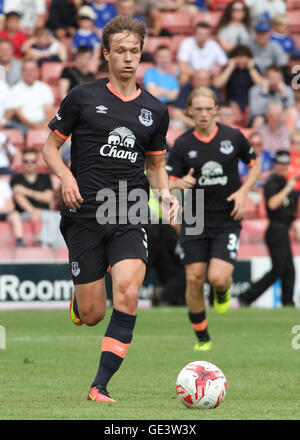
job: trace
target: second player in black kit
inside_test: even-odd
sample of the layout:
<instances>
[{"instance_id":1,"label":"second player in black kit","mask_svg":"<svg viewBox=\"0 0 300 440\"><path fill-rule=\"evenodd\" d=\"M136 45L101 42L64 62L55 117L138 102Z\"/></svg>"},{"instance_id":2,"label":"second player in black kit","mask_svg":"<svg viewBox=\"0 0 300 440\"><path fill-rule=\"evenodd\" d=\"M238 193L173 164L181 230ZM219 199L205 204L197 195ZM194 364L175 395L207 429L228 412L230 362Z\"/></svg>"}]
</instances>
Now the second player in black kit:
<instances>
[{"instance_id":1,"label":"second player in black kit","mask_svg":"<svg viewBox=\"0 0 300 440\"><path fill-rule=\"evenodd\" d=\"M192 203L184 206L184 211L191 208L192 214L188 218L195 217L199 200L197 194L201 189L204 194L204 219L203 230L196 233L191 234L191 225L186 222L184 214L180 235L181 254L186 273L186 299L191 325L196 334L198 341L194 346L194 350L210 350L212 342L208 333L203 292L203 287L206 277L214 290L214 305L217 313L222 314L226 313L230 304L230 293L229 288L232 282L232 275L238 251L241 222L245 209L248 191L256 180L260 171L260 166L254 151L246 139L239 130L217 123L218 106L216 94L206 87L199 87L190 94L187 105L186 114L194 119L195 127L189 130L177 139L171 150L167 166L170 182L170 188L175 188L192 191ZM239 158L251 168L246 182L242 186L238 174L238 162Z\"/></svg>"}]
</instances>

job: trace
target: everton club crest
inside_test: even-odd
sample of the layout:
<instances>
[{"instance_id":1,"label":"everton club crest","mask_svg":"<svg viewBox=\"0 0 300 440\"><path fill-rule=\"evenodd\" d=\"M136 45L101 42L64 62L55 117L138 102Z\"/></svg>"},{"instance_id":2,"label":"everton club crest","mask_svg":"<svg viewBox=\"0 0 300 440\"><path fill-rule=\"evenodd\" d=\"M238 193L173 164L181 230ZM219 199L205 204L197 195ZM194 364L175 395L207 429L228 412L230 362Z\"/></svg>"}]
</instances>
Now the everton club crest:
<instances>
[{"instance_id":1,"label":"everton club crest","mask_svg":"<svg viewBox=\"0 0 300 440\"><path fill-rule=\"evenodd\" d=\"M143 108L141 111L141 114L139 116L139 120L141 123L142 124L146 126L151 126L153 124L152 113L151 111Z\"/></svg>"}]
</instances>

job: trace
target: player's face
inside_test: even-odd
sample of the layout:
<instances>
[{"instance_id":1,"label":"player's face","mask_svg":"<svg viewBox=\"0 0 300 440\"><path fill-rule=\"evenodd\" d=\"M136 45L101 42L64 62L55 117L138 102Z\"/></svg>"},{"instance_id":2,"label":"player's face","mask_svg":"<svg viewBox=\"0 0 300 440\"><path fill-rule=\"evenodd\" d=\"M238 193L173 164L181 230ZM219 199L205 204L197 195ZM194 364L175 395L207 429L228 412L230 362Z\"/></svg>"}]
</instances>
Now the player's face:
<instances>
[{"instance_id":1,"label":"player's face","mask_svg":"<svg viewBox=\"0 0 300 440\"><path fill-rule=\"evenodd\" d=\"M129 79L133 77L139 65L141 54L140 41L137 35L130 33L116 33L112 38L110 44L110 48L109 52L104 48L104 56L108 63L109 67L109 72L115 76L121 79Z\"/></svg>"},{"instance_id":2,"label":"player's face","mask_svg":"<svg viewBox=\"0 0 300 440\"><path fill-rule=\"evenodd\" d=\"M203 96L199 96L194 98L189 109L189 113L194 120L196 127L202 130L207 130L215 123L217 114L217 106L212 98Z\"/></svg>"}]
</instances>

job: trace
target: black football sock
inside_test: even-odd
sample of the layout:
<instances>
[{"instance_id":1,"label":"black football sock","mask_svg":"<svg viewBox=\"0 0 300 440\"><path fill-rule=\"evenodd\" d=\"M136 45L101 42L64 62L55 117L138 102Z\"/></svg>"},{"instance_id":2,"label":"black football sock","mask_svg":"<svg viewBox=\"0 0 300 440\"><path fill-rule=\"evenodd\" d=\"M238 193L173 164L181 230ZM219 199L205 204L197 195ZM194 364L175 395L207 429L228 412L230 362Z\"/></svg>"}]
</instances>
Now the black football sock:
<instances>
[{"instance_id":1,"label":"black football sock","mask_svg":"<svg viewBox=\"0 0 300 440\"><path fill-rule=\"evenodd\" d=\"M206 314L205 309L204 311L197 313L192 313L190 312L188 313L191 324L194 331L199 341L208 341L211 339L210 338L207 327Z\"/></svg>"},{"instance_id":2,"label":"black football sock","mask_svg":"<svg viewBox=\"0 0 300 440\"><path fill-rule=\"evenodd\" d=\"M121 312L115 309L113 309L112 315L103 340L99 368L96 376L91 386L101 385L105 387L113 375L120 367L132 341L132 335L136 320L136 315L132 315Z\"/></svg>"}]
</instances>

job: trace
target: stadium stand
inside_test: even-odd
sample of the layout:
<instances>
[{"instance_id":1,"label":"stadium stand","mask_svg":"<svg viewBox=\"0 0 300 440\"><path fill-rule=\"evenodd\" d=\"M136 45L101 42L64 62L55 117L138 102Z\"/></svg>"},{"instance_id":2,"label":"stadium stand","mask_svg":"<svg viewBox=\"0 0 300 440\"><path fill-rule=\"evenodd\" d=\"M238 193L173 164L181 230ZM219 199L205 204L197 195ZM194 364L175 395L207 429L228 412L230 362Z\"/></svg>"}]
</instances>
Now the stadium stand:
<instances>
[{"instance_id":1,"label":"stadium stand","mask_svg":"<svg viewBox=\"0 0 300 440\"><path fill-rule=\"evenodd\" d=\"M182 11L176 11L172 12L161 12L161 26L172 34L192 34L192 29L190 19L186 13Z\"/></svg>"},{"instance_id":2,"label":"stadium stand","mask_svg":"<svg viewBox=\"0 0 300 440\"><path fill-rule=\"evenodd\" d=\"M49 132L50 131L46 128L44 129L32 129L28 130L27 136L26 139L26 147L28 148L32 148L37 150L41 150L43 145L44 145L48 136Z\"/></svg>"}]
</instances>

